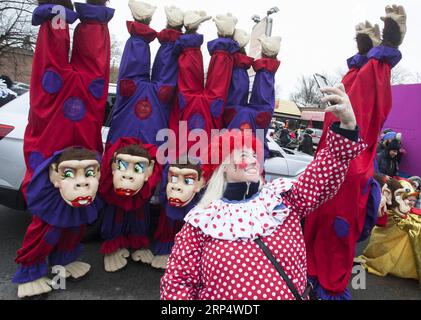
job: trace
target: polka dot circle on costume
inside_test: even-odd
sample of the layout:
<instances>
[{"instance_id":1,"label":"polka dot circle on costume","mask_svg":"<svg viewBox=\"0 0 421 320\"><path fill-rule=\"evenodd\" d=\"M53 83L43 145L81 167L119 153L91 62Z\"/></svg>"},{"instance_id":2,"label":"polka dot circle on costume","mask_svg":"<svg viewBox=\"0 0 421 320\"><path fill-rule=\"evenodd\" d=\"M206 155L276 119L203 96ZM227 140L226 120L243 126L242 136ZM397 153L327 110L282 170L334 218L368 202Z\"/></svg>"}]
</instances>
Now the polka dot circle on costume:
<instances>
[{"instance_id":1,"label":"polka dot circle on costume","mask_svg":"<svg viewBox=\"0 0 421 320\"><path fill-rule=\"evenodd\" d=\"M54 94L58 92L62 87L62 81L61 76L57 73L51 70L49 70L44 73L42 80L42 86L45 91L51 94Z\"/></svg>"},{"instance_id":2,"label":"polka dot circle on costume","mask_svg":"<svg viewBox=\"0 0 421 320\"><path fill-rule=\"evenodd\" d=\"M81 120L85 117L86 113L86 109L85 104L82 100L76 97L69 97L64 103L63 108L62 110L65 117L70 120L76 122Z\"/></svg>"},{"instance_id":3,"label":"polka dot circle on costume","mask_svg":"<svg viewBox=\"0 0 421 320\"><path fill-rule=\"evenodd\" d=\"M33 170L34 171L45 159L41 152L34 151L29 154L29 159L28 159L31 170Z\"/></svg>"},{"instance_id":4,"label":"polka dot circle on costume","mask_svg":"<svg viewBox=\"0 0 421 320\"><path fill-rule=\"evenodd\" d=\"M137 88L136 84L133 80L129 79L121 79L119 83L119 87L120 91L119 94L124 97L130 97L135 93Z\"/></svg>"},{"instance_id":5,"label":"polka dot circle on costume","mask_svg":"<svg viewBox=\"0 0 421 320\"><path fill-rule=\"evenodd\" d=\"M135 106L135 113L137 117L141 120L144 120L148 118L152 112L152 106L148 100L149 99L144 99L138 101Z\"/></svg>"},{"instance_id":6,"label":"polka dot circle on costume","mask_svg":"<svg viewBox=\"0 0 421 320\"><path fill-rule=\"evenodd\" d=\"M204 128L205 122L204 118L199 114L195 114L188 120L188 124L189 130L202 129Z\"/></svg>"},{"instance_id":7,"label":"polka dot circle on costume","mask_svg":"<svg viewBox=\"0 0 421 320\"><path fill-rule=\"evenodd\" d=\"M234 107L226 107L224 111L224 115L223 116L225 125L228 126L230 126L229 125L235 116L237 112L236 111Z\"/></svg>"},{"instance_id":8,"label":"polka dot circle on costume","mask_svg":"<svg viewBox=\"0 0 421 320\"><path fill-rule=\"evenodd\" d=\"M224 101L220 99L218 99L213 101L210 108L212 116L216 118L220 117L222 115L223 109Z\"/></svg>"},{"instance_id":9,"label":"polka dot circle on costume","mask_svg":"<svg viewBox=\"0 0 421 320\"><path fill-rule=\"evenodd\" d=\"M256 121L257 125L261 128L267 128L270 124L272 117L272 115L268 112L260 112L256 117Z\"/></svg>"},{"instance_id":10,"label":"polka dot circle on costume","mask_svg":"<svg viewBox=\"0 0 421 320\"><path fill-rule=\"evenodd\" d=\"M162 102L166 104L170 103L173 97L174 93L174 87L169 85L163 85L159 88L158 93L158 99Z\"/></svg>"}]
</instances>

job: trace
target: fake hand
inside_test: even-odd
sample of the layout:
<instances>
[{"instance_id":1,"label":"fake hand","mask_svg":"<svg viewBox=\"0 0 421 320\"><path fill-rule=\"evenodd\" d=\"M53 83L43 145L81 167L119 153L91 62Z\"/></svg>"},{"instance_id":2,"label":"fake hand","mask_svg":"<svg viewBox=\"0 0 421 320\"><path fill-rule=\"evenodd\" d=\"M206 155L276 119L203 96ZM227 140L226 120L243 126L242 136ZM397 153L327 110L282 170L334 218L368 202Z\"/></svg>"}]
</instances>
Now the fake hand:
<instances>
[{"instance_id":1,"label":"fake hand","mask_svg":"<svg viewBox=\"0 0 421 320\"><path fill-rule=\"evenodd\" d=\"M326 108L325 112L330 112L334 114L341 122L340 127L344 129L351 130L355 130L357 125L355 115L349 98L342 83L336 87L326 87L321 89L322 93L326 93L329 95L322 98L322 102L330 102L332 105Z\"/></svg>"},{"instance_id":2,"label":"fake hand","mask_svg":"<svg viewBox=\"0 0 421 320\"><path fill-rule=\"evenodd\" d=\"M66 272L66 278L69 277L73 277L71 278L77 279L82 277L88 273L91 267L89 264L82 262L77 261L69 264L65 266Z\"/></svg>"},{"instance_id":3,"label":"fake hand","mask_svg":"<svg viewBox=\"0 0 421 320\"><path fill-rule=\"evenodd\" d=\"M19 298L30 297L47 293L52 291L52 282L49 278L45 277L41 278L33 281L21 284L18 287L18 296Z\"/></svg>"},{"instance_id":4,"label":"fake hand","mask_svg":"<svg viewBox=\"0 0 421 320\"><path fill-rule=\"evenodd\" d=\"M381 43L381 34L380 29L378 24L373 25L368 21L364 22L366 23L363 22L359 24L355 27L357 36L359 34L364 34L368 36L372 41L373 42L373 46L379 46Z\"/></svg>"},{"instance_id":5,"label":"fake hand","mask_svg":"<svg viewBox=\"0 0 421 320\"><path fill-rule=\"evenodd\" d=\"M401 33L401 42L402 42L404 38L407 31L407 26L406 24L407 20L407 16L404 7L402 6L392 5L394 6L386 6L385 11L386 15L385 16L380 18L382 21L386 21L386 19L391 19L395 21L399 26Z\"/></svg>"},{"instance_id":6,"label":"fake hand","mask_svg":"<svg viewBox=\"0 0 421 320\"><path fill-rule=\"evenodd\" d=\"M112 254L108 254L104 256L104 267L105 271L110 272L115 272L123 268L127 265L127 259L130 255L129 251L126 249L120 249Z\"/></svg>"}]
</instances>

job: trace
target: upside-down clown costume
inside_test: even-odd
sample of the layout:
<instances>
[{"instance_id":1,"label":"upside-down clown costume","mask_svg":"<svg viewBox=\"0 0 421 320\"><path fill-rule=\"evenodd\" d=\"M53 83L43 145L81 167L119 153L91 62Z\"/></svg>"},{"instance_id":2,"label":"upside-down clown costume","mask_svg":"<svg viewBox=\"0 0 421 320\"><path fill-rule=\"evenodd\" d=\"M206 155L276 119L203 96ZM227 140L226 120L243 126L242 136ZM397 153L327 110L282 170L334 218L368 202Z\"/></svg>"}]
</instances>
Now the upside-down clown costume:
<instances>
[{"instance_id":1,"label":"upside-down clown costume","mask_svg":"<svg viewBox=\"0 0 421 320\"><path fill-rule=\"evenodd\" d=\"M238 52L234 54L234 65L232 78L227 103L224 112L224 118L225 126L229 129L251 129L255 135L257 129L263 130L264 136L258 138L263 139L265 148L265 159L268 155L268 148L266 138L267 131L273 116L275 105L275 92L274 88L275 82L275 75L279 67L280 63L276 58L263 58L254 60L243 53ZM269 47L273 42L280 42L280 39L274 38L262 38L262 51L268 55ZM252 65L255 73L252 92L249 100L250 79L248 70ZM276 56L279 50L279 48L273 52L271 52L272 56ZM240 46L244 46L246 43L240 41ZM236 30L237 33L242 31Z\"/></svg>"},{"instance_id":2,"label":"upside-down clown costume","mask_svg":"<svg viewBox=\"0 0 421 320\"><path fill-rule=\"evenodd\" d=\"M203 41L203 35L196 33L183 34L177 42L177 47L180 52L178 63L179 67L178 82L178 93L176 102L170 116L169 128L174 132L177 139L177 156L187 153L196 142L193 137L193 141L188 141L189 133L196 129L201 129L210 138L212 129L223 129L223 114L229 90L234 62L234 53L239 50L238 42L227 36L232 36L237 19L229 14L224 16L217 16L215 20L219 31L219 37L208 43L207 47L211 57L205 82L202 53L201 48ZM218 22L227 20L230 27L225 30L220 29ZM185 122L186 128L180 130L180 122ZM221 35L222 31L227 31L226 35ZM193 156L199 157L200 153Z\"/></svg>"},{"instance_id":3,"label":"upside-down clown costume","mask_svg":"<svg viewBox=\"0 0 421 320\"><path fill-rule=\"evenodd\" d=\"M27 195L28 211L34 216L26 232L22 246L18 251L16 261L20 265L12 281L20 285L18 292L19 297L29 296L52 291L49 287L44 285L45 291L36 291L32 288L25 288L25 284L39 286L48 273L48 266L61 265L70 271L82 251L83 247L80 243L84 236L87 224L93 223L97 219L98 211L102 208L102 203L96 196L100 172L100 156L94 152L81 148L68 148L62 151L55 152L52 156L38 165L27 188ZM89 272L89 265L84 264L82 273ZM84 274L72 274L75 279Z\"/></svg>"},{"instance_id":4,"label":"upside-down clown costume","mask_svg":"<svg viewBox=\"0 0 421 320\"><path fill-rule=\"evenodd\" d=\"M125 254L127 259L128 248L136 251L148 249L150 244L148 237L150 217L149 202L161 177L161 166L156 165L156 146L148 144L143 144L140 140L133 138L121 138L109 147L104 155L99 192L106 203L101 230L104 241L99 252L105 255L106 271L114 272L125 266L126 261L116 267L107 265L108 259L114 259L111 255ZM125 156L120 160L118 151L128 147L129 149L140 148L145 155L141 155L128 151L120 151ZM133 162L133 169L129 169L131 157L144 158L145 164ZM145 175L144 181L140 182L137 186L133 186L138 176Z\"/></svg>"},{"instance_id":5,"label":"upside-down clown costume","mask_svg":"<svg viewBox=\"0 0 421 320\"><path fill-rule=\"evenodd\" d=\"M377 215L379 203L375 204L370 203L372 193L380 193L378 185L373 179L374 167L378 137L392 106L391 87L390 81L391 69L401 60L401 54L397 48L396 33L401 40L399 26L389 18L385 21L384 38L382 44L370 40L367 35L357 35L357 42L360 53L348 60L350 69L342 81L351 101L361 133L362 139L368 144L368 148L351 163L343 184L334 198L322 206L313 214L308 217L305 222L305 239L307 248L308 266L308 273L316 288L317 293L321 299L350 299L350 293L347 286L351 276L356 245L359 240L368 217ZM318 147L319 152L326 146L329 127L336 119L332 114L326 114L324 125L324 131Z\"/></svg>"},{"instance_id":6,"label":"upside-down clown costume","mask_svg":"<svg viewBox=\"0 0 421 320\"><path fill-rule=\"evenodd\" d=\"M112 19L115 10L104 6L80 3L75 3L76 12L68 8L61 7L61 18L57 21L57 7L53 4L41 4L34 11L32 21L33 26L40 26L34 57L31 79L30 102L30 109L28 123L24 137L24 153L27 170L22 189L25 195L26 189L37 166L57 151L70 146L81 146L102 153L103 147L101 135L108 91L110 63L110 41L107 23ZM69 25L79 19L81 20L74 32L72 54L69 62L70 39L69 32ZM66 1L52 1L54 3L66 3Z\"/></svg>"}]
</instances>

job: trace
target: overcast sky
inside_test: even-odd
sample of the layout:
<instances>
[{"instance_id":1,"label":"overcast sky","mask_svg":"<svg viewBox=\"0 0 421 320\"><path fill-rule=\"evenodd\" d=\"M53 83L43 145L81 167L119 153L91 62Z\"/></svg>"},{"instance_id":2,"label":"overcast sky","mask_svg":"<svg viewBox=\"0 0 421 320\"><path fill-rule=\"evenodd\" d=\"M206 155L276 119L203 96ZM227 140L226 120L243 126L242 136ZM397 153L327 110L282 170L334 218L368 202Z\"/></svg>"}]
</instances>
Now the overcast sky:
<instances>
[{"instance_id":1,"label":"overcast sky","mask_svg":"<svg viewBox=\"0 0 421 320\"><path fill-rule=\"evenodd\" d=\"M211 16L229 12L233 13L239 20L237 27L244 29L251 33L254 23L250 18L254 14L264 16L269 8L277 6L281 11L272 15L274 22L272 35L280 35L282 39L281 51L278 57L282 63L276 77L279 88L279 98L288 99L290 93L297 86L297 80L302 74L309 75L315 72L331 74L336 74L340 70L346 70L346 59L356 53L355 35L354 26L358 23L367 19L374 23L379 23L382 29L383 24L379 19L384 13L384 7L394 2L382 0L354 0L350 1L338 0L280 0L276 1L268 0L247 1L233 0L171 0L152 0L148 2L158 6L150 26L159 31L165 26L166 22L164 10L164 6L173 5L177 6L184 10L204 10ZM421 0L401 0L395 3L405 6L408 17L408 30L404 44L400 47L404 57L399 65L414 74L421 73ZM127 0L110 0L110 6L116 9L116 14L110 25L110 33L114 34L123 47L128 35L125 25L125 20L132 20ZM216 27L212 21L207 21L198 30L205 35L205 42L211 40L216 37ZM205 64L206 66L209 58L203 45ZM156 53L158 46L155 41L151 52Z\"/></svg>"}]
</instances>

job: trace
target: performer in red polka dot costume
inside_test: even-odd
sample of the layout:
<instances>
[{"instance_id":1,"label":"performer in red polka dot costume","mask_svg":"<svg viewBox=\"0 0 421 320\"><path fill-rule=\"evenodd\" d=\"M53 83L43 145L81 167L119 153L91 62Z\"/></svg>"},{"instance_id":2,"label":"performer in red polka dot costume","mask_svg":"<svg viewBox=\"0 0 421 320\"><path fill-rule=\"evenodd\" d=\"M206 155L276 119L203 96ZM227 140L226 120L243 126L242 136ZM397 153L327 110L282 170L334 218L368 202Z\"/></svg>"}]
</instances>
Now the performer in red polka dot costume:
<instances>
[{"instance_id":1,"label":"performer in red polka dot costume","mask_svg":"<svg viewBox=\"0 0 421 320\"><path fill-rule=\"evenodd\" d=\"M174 247L170 256L166 272L161 280L161 299L248 300L276 299L281 300L294 299L294 295L255 241L258 237L264 242L293 283L300 294L304 292L307 282L306 250L300 224L300 220L335 195L343 181L351 160L358 156L364 150L365 144L360 140L352 107L343 87L324 89L330 95L323 99L334 104L326 110L337 116L340 121L333 124L329 133L327 147L320 152L296 183L282 178L263 184L261 160L255 154L263 154L262 146L256 138L243 131L228 131L214 138L209 146L209 155L219 153L220 161L216 164L203 164L204 178L208 182L206 191L198 205L188 213L185 219L186 223L176 238ZM229 145L228 152L222 149Z\"/></svg>"}]
</instances>

